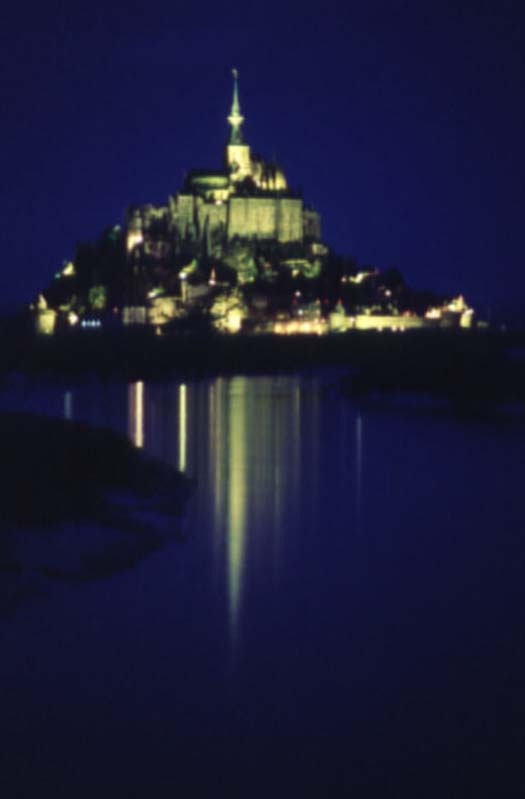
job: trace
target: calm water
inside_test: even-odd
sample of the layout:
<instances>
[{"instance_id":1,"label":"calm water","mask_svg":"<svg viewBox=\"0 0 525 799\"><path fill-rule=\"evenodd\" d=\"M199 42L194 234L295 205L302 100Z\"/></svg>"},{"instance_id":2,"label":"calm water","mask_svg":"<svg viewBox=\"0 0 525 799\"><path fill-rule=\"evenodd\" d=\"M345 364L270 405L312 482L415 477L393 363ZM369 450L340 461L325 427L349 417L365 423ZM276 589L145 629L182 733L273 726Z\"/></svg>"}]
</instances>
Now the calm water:
<instances>
[{"instance_id":1,"label":"calm water","mask_svg":"<svg viewBox=\"0 0 525 799\"><path fill-rule=\"evenodd\" d=\"M196 479L196 489L183 523L188 536L115 577L81 585L54 585L0 623L2 696L0 785L7 796L62 795L154 796L240 795L304 796L309 788L323 796L523 796L525 787L521 766L525 730L524 671L524 439L522 431L413 414L361 411L339 396L333 376L321 375L217 379L191 383L30 387L22 382L5 389L2 404L88 420L127 432L135 443Z\"/></svg>"}]
</instances>

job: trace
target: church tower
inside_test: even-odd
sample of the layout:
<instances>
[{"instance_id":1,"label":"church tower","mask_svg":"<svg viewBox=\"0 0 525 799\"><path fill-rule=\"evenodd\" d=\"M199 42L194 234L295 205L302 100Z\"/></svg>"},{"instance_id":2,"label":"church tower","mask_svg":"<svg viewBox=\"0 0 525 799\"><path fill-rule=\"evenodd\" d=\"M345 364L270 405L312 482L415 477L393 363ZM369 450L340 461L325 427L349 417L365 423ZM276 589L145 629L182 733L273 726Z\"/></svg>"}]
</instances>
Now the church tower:
<instances>
[{"instance_id":1,"label":"church tower","mask_svg":"<svg viewBox=\"0 0 525 799\"><path fill-rule=\"evenodd\" d=\"M249 145L244 143L242 131L242 126L244 119L241 113L238 88L238 73L236 69L233 69L233 97L231 111L228 117L228 122L231 128L229 139L226 150L226 158L227 166L231 174L231 179L234 183L240 181L251 174L252 170L251 158Z\"/></svg>"}]
</instances>

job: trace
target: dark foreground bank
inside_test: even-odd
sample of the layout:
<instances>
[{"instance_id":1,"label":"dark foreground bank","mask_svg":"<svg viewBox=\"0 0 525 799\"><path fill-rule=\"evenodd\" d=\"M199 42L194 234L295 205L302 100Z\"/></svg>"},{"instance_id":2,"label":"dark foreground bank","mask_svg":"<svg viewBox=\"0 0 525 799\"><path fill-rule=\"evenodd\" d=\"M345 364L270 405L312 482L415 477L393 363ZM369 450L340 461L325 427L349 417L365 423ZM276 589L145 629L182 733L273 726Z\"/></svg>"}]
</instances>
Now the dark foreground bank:
<instances>
[{"instance_id":1,"label":"dark foreground bank","mask_svg":"<svg viewBox=\"0 0 525 799\"><path fill-rule=\"evenodd\" d=\"M36 572L48 576L87 579L104 575L129 566L179 533L178 521L192 484L171 467L146 455L119 433L65 420L23 413L3 412L0 416L1 465L0 498L2 509L0 528L0 571L4 573Z\"/></svg>"}]
</instances>

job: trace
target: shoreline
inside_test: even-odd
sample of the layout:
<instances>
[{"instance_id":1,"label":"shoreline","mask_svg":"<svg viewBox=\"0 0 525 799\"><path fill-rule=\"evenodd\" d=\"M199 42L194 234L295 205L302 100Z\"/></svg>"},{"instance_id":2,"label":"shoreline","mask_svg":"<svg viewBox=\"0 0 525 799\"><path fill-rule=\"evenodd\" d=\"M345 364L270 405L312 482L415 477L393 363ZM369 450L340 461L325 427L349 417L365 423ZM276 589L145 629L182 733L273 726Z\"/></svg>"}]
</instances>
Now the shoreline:
<instances>
[{"instance_id":1,"label":"shoreline","mask_svg":"<svg viewBox=\"0 0 525 799\"><path fill-rule=\"evenodd\" d=\"M369 363L385 363L390 359L410 364L416 361L455 358L500 360L505 358L510 350L522 350L525 363L525 332L450 330L417 330L400 333L369 331L351 331L322 336L306 334L291 335L239 334L231 335L192 333L155 336L152 329L136 328L116 331L74 331L47 337L32 334L7 336L8 346L4 348L0 368L3 373L20 372L31 374L81 375L92 372L103 378L113 377L162 379L177 373L192 375L254 373L336 365L354 367Z\"/></svg>"},{"instance_id":2,"label":"shoreline","mask_svg":"<svg viewBox=\"0 0 525 799\"><path fill-rule=\"evenodd\" d=\"M136 328L116 331L75 331L48 337L29 335L8 337L9 345L3 352L0 371L4 378L16 373L35 379L158 381L174 379L197 379L216 376L274 374L334 367L348 374L342 380L343 394L357 401L397 401L405 395L443 399L458 413L491 413L505 406L513 406L518 414L525 411L525 331L426 330L397 333L353 331L328 336L308 335L229 335L195 333L155 336L152 329Z\"/></svg>"}]
</instances>

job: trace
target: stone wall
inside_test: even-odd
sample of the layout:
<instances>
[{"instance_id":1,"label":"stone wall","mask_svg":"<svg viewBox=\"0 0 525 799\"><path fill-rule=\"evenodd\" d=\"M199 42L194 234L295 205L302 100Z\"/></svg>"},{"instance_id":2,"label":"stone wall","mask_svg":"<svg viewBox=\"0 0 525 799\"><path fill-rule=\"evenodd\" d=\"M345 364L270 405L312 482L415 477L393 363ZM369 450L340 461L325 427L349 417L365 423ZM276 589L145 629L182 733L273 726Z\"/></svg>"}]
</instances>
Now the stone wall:
<instances>
[{"instance_id":1,"label":"stone wall","mask_svg":"<svg viewBox=\"0 0 525 799\"><path fill-rule=\"evenodd\" d=\"M221 240L226 239L230 241L235 237L250 239L276 240L282 243L291 242L302 242L304 234L315 239L320 237L319 217L316 212L304 209L301 199L280 196L232 197L224 201L209 201L192 194L180 194L170 197L168 206L141 206L128 210L126 222L127 247L128 252L141 245L149 252L147 243L149 226L164 223L165 231L163 239L168 247L172 240L181 242L188 239L205 243L207 251L211 253ZM167 258L168 253L156 246L159 251L151 254ZM154 238L157 243L161 238L157 232Z\"/></svg>"},{"instance_id":2,"label":"stone wall","mask_svg":"<svg viewBox=\"0 0 525 799\"><path fill-rule=\"evenodd\" d=\"M243 238L276 239L281 242L302 241L303 232L302 207L302 201L298 199L255 197L232 197L229 202L228 229L228 236L230 240L236 236Z\"/></svg>"},{"instance_id":3,"label":"stone wall","mask_svg":"<svg viewBox=\"0 0 525 799\"><path fill-rule=\"evenodd\" d=\"M425 327L425 320L419 316L387 315L369 315L364 314L355 316L355 328L359 330L403 330Z\"/></svg>"},{"instance_id":4,"label":"stone wall","mask_svg":"<svg viewBox=\"0 0 525 799\"><path fill-rule=\"evenodd\" d=\"M280 242L303 241L303 205L302 200L298 199L283 198L277 200L278 210L278 224L277 237Z\"/></svg>"},{"instance_id":5,"label":"stone wall","mask_svg":"<svg viewBox=\"0 0 525 799\"><path fill-rule=\"evenodd\" d=\"M426 319L417 316L362 314L355 316L347 316L341 313L334 312L329 315L329 329L334 332L341 332L352 329L360 330L393 331L401 331L425 327L429 326Z\"/></svg>"}]
</instances>

